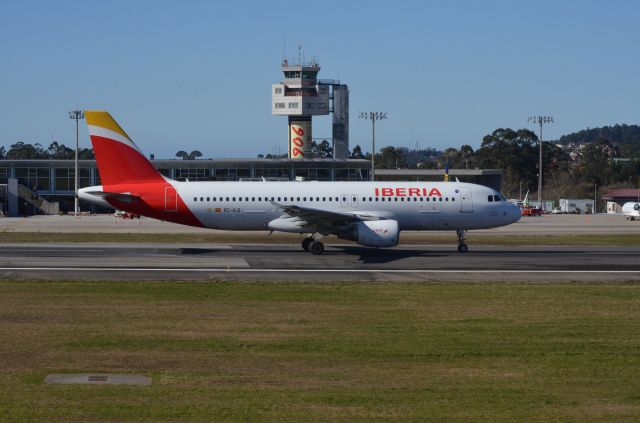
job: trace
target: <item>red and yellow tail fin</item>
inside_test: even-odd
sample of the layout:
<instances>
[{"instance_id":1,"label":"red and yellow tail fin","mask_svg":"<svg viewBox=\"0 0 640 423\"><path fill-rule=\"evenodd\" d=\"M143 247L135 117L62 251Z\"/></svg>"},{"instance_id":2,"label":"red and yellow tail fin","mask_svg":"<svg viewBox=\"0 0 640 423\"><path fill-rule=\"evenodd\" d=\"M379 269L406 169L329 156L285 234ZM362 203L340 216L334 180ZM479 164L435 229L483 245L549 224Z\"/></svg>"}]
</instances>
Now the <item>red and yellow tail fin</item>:
<instances>
[{"instance_id":1,"label":"red and yellow tail fin","mask_svg":"<svg viewBox=\"0 0 640 423\"><path fill-rule=\"evenodd\" d=\"M101 180L103 186L115 185L123 183L152 182L165 180L138 148L127 134L112 117L107 111L85 111L85 114Z\"/></svg>"}]
</instances>

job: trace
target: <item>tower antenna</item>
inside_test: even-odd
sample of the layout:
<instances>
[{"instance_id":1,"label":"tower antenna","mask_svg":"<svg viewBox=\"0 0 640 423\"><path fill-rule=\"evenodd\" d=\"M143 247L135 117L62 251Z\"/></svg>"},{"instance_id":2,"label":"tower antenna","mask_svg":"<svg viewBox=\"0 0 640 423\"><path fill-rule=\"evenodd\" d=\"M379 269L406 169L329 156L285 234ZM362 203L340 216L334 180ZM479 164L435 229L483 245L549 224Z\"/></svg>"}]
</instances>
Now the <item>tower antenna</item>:
<instances>
[{"instance_id":1,"label":"tower antenna","mask_svg":"<svg viewBox=\"0 0 640 423\"><path fill-rule=\"evenodd\" d=\"M284 61L286 58L286 27L283 31L283 51L282 60Z\"/></svg>"}]
</instances>

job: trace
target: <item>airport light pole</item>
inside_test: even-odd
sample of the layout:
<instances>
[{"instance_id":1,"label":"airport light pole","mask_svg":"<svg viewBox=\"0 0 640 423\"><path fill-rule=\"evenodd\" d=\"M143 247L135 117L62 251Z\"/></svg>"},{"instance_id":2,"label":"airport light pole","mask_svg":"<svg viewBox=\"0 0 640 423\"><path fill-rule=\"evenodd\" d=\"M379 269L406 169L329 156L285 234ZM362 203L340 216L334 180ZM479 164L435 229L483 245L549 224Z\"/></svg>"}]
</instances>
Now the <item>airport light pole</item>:
<instances>
[{"instance_id":1,"label":"airport light pole","mask_svg":"<svg viewBox=\"0 0 640 423\"><path fill-rule=\"evenodd\" d=\"M358 117L359 119L370 120L372 124L372 145L371 168L371 181L375 181L375 128L375 124L376 120L387 120L387 113L377 112L360 112Z\"/></svg>"},{"instance_id":2,"label":"airport light pole","mask_svg":"<svg viewBox=\"0 0 640 423\"><path fill-rule=\"evenodd\" d=\"M543 129L543 125L555 122L554 121L554 118L550 116L530 116L527 121L539 125L540 136L539 137L539 158L538 181L538 199L539 207L542 211L543 207L542 200L542 150L543 138L542 133Z\"/></svg>"},{"instance_id":3,"label":"airport light pole","mask_svg":"<svg viewBox=\"0 0 640 423\"><path fill-rule=\"evenodd\" d=\"M82 111L78 110L74 110L69 112L69 117L76 121L76 137L75 160L75 168L74 191L74 215L77 216L79 215L79 203L78 194L79 168L78 163L79 141L79 120L84 119L84 115Z\"/></svg>"}]
</instances>

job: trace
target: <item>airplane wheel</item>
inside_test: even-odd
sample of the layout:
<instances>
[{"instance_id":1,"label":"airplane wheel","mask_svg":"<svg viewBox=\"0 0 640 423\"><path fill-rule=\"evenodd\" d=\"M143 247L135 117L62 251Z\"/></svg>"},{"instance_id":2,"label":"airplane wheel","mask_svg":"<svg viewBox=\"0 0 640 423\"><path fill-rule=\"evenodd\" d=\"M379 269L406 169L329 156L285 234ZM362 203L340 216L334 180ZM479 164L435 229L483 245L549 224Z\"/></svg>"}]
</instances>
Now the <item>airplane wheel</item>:
<instances>
[{"instance_id":1,"label":"airplane wheel","mask_svg":"<svg viewBox=\"0 0 640 423\"><path fill-rule=\"evenodd\" d=\"M314 241L310 243L309 247L309 251L314 255L319 255L323 254L324 250L324 246L322 242L318 241Z\"/></svg>"},{"instance_id":2,"label":"airplane wheel","mask_svg":"<svg viewBox=\"0 0 640 423\"><path fill-rule=\"evenodd\" d=\"M460 244L458 247L458 251L461 253L465 253L468 252L468 246L465 244Z\"/></svg>"},{"instance_id":3,"label":"airplane wheel","mask_svg":"<svg viewBox=\"0 0 640 423\"><path fill-rule=\"evenodd\" d=\"M311 243L311 242L315 241L312 239L314 238L308 237L304 239L303 238L302 244L301 242L302 247L305 251L309 251L309 247Z\"/></svg>"}]
</instances>

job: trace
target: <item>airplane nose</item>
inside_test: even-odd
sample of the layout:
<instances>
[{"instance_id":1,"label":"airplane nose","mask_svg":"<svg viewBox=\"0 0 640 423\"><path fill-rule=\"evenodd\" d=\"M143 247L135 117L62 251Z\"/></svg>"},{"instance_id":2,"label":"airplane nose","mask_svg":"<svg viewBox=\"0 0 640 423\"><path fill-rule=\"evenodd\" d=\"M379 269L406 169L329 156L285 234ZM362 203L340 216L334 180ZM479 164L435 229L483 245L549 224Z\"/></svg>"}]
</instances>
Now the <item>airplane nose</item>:
<instances>
[{"instance_id":1,"label":"airplane nose","mask_svg":"<svg viewBox=\"0 0 640 423\"><path fill-rule=\"evenodd\" d=\"M521 211L519 207L513 204L510 204L508 214L512 223L514 223L520 220L522 216Z\"/></svg>"}]
</instances>

